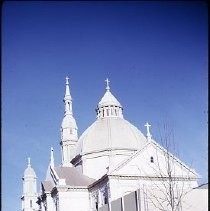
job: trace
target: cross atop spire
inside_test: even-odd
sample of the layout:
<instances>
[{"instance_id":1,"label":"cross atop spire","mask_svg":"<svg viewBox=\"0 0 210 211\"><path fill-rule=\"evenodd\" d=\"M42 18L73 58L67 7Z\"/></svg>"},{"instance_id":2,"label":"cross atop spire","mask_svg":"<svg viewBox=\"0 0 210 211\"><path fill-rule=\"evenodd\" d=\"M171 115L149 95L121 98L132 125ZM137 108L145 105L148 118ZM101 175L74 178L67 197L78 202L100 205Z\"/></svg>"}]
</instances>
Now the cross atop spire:
<instances>
[{"instance_id":1,"label":"cross atop spire","mask_svg":"<svg viewBox=\"0 0 210 211\"><path fill-rule=\"evenodd\" d=\"M147 122L144 126L146 127L147 131L147 135L146 135L148 140L151 140L152 135L151 134L149 128L150 127L152 126Z\"/></svg>"},{"instance_id":2,"label":"cross atop spire","mask_svg":"<svg viewBox=\"0 0 210 211\"><path fill-rule=\"evenodd\" d=\"M28 167L31 167L30 161L30 157L28 157Z\"/></svg>"},{"instance_id":3,"label":"cross atop spire","mask_svg":"<svg viewBox=\"0 0 210 211\"><path fill-rule=\"evenodd\" d=\"M106 89L107 91L110 90L109 83L110 82L108 78L105 80L106 84Z\"/></svg>"},{"instance_id":4,"label":"cross atop spire","mask_svg":"<svg viewBox=\"0 0 210 211\"><path fill-rule=\"evenodd\" d=\"M69 78L70 77L66 76L66 85L69 85Z\"/></svg>"}]
</instances>

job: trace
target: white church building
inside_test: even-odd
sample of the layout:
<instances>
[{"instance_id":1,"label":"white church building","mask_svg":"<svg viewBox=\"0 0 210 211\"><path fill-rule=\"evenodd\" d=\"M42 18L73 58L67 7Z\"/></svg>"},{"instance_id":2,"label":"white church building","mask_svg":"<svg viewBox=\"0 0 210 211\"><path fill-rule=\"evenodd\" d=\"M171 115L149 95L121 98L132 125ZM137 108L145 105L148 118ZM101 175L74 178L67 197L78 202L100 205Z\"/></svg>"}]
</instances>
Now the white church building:
<instances>
[{"instance_id":1,"label":"white church building","mask_svg":"<svg viewBox=\"0 0 210 211\"><path fill-rule=\"evenodd\" d=\"M28 158L28 166L24 172L23 181L22 211L93 211L97 210L124 211L135 211L134 208L129 208L125 197L134 192L139 204L135 207L136 211L169 210L198 210L190 205L191 200L189 195L198 185L199 176L196 172L181 161L153 139L150 130L150 125L146 122L147 134L145 135L136 127L124 118L123 113L123 107L111 92L108 78L106 81L106 88L105 93L97 105L96 111L97 119L83 133L79 138L78 135L78 129L76 121L73 115L72 102L69 85L69 78L66 76L66 87L64 99L64 117L60 127L61 136L60 143L61 149L62 163L56 167L54 163L53 148L51 148L50 162L46 174L45 180L41 182L41 189L39 193L37 192L36 175ZM198 206L204 206L204 210L207 210L207 191ZM118 208L114 203L121 199Z\"/></svg>"}]
</instances>

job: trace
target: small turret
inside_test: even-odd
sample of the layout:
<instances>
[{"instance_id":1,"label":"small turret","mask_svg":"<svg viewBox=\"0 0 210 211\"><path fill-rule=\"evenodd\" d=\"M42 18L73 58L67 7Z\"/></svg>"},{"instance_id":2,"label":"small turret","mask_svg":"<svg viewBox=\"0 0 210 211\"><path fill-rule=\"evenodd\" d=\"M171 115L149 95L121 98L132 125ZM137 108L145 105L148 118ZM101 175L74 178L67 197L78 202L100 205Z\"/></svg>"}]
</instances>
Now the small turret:
<instances>
[{"instance_id":1,"label":"small turret","mask_svg":"<svg viewBox=\"0 0 210 211\"><path fill-rule=\"evenodd\" d=\"M34 169L31 167L30 158L28 158L28 165L24 172L24 175L22 179L23 181L23 194L21 199L22 201L22 210L27 211L31 211L38 210L38 206L36 203L38 194L37 193L37 189L36 180L37 178Z\"/></svg>"}]
</instances>

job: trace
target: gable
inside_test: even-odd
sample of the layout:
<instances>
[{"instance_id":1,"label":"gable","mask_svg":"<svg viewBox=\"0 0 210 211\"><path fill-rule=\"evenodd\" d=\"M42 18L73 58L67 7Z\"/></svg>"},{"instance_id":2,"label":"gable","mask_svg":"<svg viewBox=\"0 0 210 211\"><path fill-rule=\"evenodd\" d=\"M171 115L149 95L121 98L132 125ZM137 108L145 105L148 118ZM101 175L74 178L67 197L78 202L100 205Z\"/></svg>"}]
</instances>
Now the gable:
<instances>
[{"instance_id":1,"label":"gable","mask_svg":"<svg viewBox=\"0 0 210 211\"><path fill-rule=\"evenodd\" d=\"M118 175L123 175L153 177L167 177L170 175L169 174L174 177L198 178L198 176L196 172L188 167L177 158L170 153L168 152L162 147L158 144L152 140L152 141L148 142L145 146L130 157L121 163L111 171L111 174ZM167 173L170 172L172 173Z\"/></svg>"}]
</instances>

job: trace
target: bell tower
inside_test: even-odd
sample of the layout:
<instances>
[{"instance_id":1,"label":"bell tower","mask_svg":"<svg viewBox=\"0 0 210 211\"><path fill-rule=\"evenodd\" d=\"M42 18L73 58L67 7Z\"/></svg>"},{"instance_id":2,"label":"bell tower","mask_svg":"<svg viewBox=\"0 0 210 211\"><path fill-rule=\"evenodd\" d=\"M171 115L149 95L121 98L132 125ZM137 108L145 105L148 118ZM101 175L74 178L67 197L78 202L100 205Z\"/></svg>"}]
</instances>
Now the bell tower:
<instances>
[{"instance_id":1,"label":"bell tower","mask_svg":"<svg viewBox=\"0 0 210 211\"><path fill-rule=\"evenodd\" d=\"M60 141L62 156L62 166L71 166L71 164L70 162L75 155L75 150L76 144L78 140L78 135L77 130L78 130L76 122L73 116L72 105L72 98L70 94L69 83L69 79L70 78L66 77L66 87L64 99L64 109L65 107L64 113L64 117L61 126L60 130L61 132L61 141Z\"/></svg>"}]
</instances>

